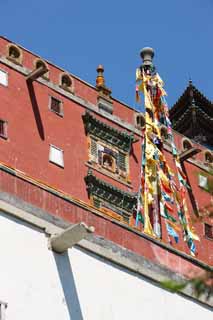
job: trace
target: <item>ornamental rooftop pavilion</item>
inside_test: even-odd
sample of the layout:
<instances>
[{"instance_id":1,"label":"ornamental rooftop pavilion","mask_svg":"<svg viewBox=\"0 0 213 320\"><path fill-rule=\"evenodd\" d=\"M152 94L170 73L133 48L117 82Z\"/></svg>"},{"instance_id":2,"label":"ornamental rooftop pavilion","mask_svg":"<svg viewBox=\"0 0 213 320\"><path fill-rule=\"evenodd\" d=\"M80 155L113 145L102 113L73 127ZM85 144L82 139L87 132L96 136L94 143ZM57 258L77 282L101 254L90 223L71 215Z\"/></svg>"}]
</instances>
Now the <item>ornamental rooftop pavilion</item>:
<instances>
[{"instance_id":1,"label":"ornamental rooftop pavilion","mask_svg":"<svg viewBox=\"0 0 213 320\"><path fill-rule=\"evenodd\" d=\"M0 123L0 189L1 209L29 223L39 218L41 225L48 222L62 229L71 225L82 223L86 233L91 233L87 241L79 246L126 268L158 282L162 275L188 277L206 270L212 272L213 256L213 218L203 208L211 203L211 194L207 191L211 181L213 157L212 151L213 125L213 104L200 93L191 82L176 104L170 110L170 115L174 128L173 133L181 164L189 186L186 196L189 214L196 232L200 239L196 244L196 256L191 256L187 246L181 236L178 243L169 237L162 219L160 220L162 233L160 238L150 236L143 232L143 222L136 223L136 213L141 169L142 133L145 123L144 115L114 98L104 79L104 69L102 65L97 66L96 85L88 84L71 73L56 66L24 48L10 41L4 37L0 37L0 88L1 100ZM164 140L163 152L171 168L174 169L170 142L166 128L162 123L160 130ZM26 213L20 215L20 209ZM94 227L87 230L87 225ZM143 63L147 62L146 56Z\"/></svg>"}]
</instances>

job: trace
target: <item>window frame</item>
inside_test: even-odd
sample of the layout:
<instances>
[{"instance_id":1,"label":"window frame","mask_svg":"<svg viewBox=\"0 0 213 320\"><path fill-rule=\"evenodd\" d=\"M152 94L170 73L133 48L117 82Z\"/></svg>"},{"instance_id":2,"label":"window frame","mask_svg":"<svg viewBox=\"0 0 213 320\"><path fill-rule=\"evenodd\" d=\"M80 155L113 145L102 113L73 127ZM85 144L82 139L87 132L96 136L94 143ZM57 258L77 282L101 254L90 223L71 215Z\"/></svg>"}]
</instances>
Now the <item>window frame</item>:
<instances>
[{"instance_id":1,"label":"window frame","mask_svg":"<svg viewBox=\"0 0 213 320\"><path fill-rule=\"evenodd\" d=\"M213 226L208 223L204 223L204 235L206 239L213 241ZM212 237L209 237L206 232L206 226L211 227L212 233Z\"/></svg>"},{"instance_id":2,"label":"window frame","mask_svg":"<svg viewBox=\"0 0 213 320\"><path fill-rule=\"evenodd\" d=\"M50 111L54 113L63 118L64 116L63 101L60 99L52 95L49 95L49 100L48 107ZM60 105L60 112L58 112L51 108L52 104L52 99L54 99L58 101Z\"/></svg>"},{"instance_id":3,"label":"window frame","mask_svg":"<svg viewBox=\"0 0 213 320\"><path fill-rule=\"evenodd\" d=\"M6 76L6 80L7 84L6 85L0 82L0 85L4 87L8 87L8 77L9 79L8 75L8 71L4 70L5 69L0 68L0 72L4 73Z\"/></svg>"},{"instance_id":4,"label":"window frame","mask_svg":"<svg viewBox=\"0 0 213 320\"><path fill-rule=\"evenodd\" d=\"M119 149L112 147L101 141L97 140L94 136L90 135L89 138L89 163L102 169L106 172L110 173L117 178L120 178L125 181L129 180L129 154L124 152ZM109 149L113 152L117 154L115 159L112 154L111 156L113 159L113 165L111 168L103 165L103 158L106 153L103 151L100 160L99 157L99 151L101 147ZM120 162L120 157L121 153L124 158L125 164L125 170L121 167ZM95 155L93 151L92 153L92 147L93 145L93 148L95 143L96 154Z\"/></svg>"},{"instance_id":5,"label":"window frame","mask_svg":"<svg viewBox=\"0 0 213 320\"><path fill-rule=\"evenodd\" d=\"M4 127L4 132L6 133L2 134L1 133L0 131L0 138L2 138L6 140L8 139L8 121L6 120L0 119L0 122L2 122Z\"/></svg>"},{"instance_id":6,"label":"window frame","mask_svg":"<svg viewBox=\"0 0 213 320\"><path fill-rule=\"evenodd\" d=\"M206 175L199 173L198 176L198 185L201 189L206 190L207 190L208 186L208 177ZM206 180L205 182L205 186L203 185L202 184L202 180L201 182L202 178Z\"/></svg>"},{"instance_id":7,"label":"window frame","mask_svg":"<svg viewBox=\"0 0 213 320\"><path fill-rule=\"evenodd\" d=\"M61 168L65 168L64 167L64 150L60 148L55 146L56 145L50 144L49 145L49 162ZM62 152L62 160L63 160L62 162L63 164L60 164L56 162L51 159L51 148L58 150L58 151Z\"/></svg>"},{"instance_id":8,"label":"window frame","mask_svg":"<svg viewBox=\"0 0 213 320\"><path fill-rule=\"evenodd\" d=\"M190 150L192 147L193 149L193 144L189 139L185 138L183 138L182 143L182 149L183 151ZM185 143L189 145L188 146L186 149L184 146Z\"/></svg>"},{"instance_id":9,"label":"window frame","mask_svg":"<svg viewBox=\"0 0 213 320\"><path fill-rule=\"evenodd\" d=\"M6 58L12 62L18 65L21 65L22 67L23 58L23 54L22 50L18 46L13 43L9 43L7 47L7 54ZM11 47L12 48L14 48L19 55L17 56L19 57L12 57L10 54Z\"/></svg>"}]
</instances>

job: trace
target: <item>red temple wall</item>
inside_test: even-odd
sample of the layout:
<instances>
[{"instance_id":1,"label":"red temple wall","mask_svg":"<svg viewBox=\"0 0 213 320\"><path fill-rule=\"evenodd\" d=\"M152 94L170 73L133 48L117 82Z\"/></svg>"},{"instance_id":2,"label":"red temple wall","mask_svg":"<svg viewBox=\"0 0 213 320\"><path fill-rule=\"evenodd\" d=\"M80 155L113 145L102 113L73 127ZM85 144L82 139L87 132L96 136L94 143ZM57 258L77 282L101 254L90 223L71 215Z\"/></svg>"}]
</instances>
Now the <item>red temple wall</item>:
<instances>
[{"instance_id":1,"label":"red temple wall","mask_svg":"<svg viewBox=\"0 0 213 320\"><path fill-rule=\"evenodd\" d=\"M82 117L86 110L84 106L80 105L58 92L39 82L33 81L33 91L28 88L24 75L1 62L0 68L8 72L9 76L9 87L0 86L1 103L0 118L8 121L8 140L0 139L0 161L25 173L30 176L85 202L89 203L84 179L89 168L84 164L88 161L88 144ZM84 216L80 210L76 218L66 213L65 203L60 207L58 200L49 199L49 195L45 194L39 190L32 191L32 187L22 185L19 180L14 186L11 179L12 186L5 187L2 183L2 190L10 192L50 212L73 222L84 220L93 220L98 234L129 248L141 250L138 235L132 234L121 227L117 227L115 223L108 223L106 219L102 218L98 220L88 213ZM95 175L105 181L123 190L133 192L138 192L141 161L141 137L135 134L137 142L133 143L132 150L130 154L130 175L131 183L130 187L119 181L94 170ZM197 165L186 161L185 165L187 174L192 188L192 193L200 208L210 202L210 194L198 187L198 173L202 171ZM209 263L213 260L211 253L212 249L212 242L204 237L203 223L195 223L195 228L202 241L196 243L198 250L198 259ZM98 93L96 89L73 76L75 95L80 97L96 105ZM113 99L114 110L113 115L117 116L129 124L134 124L135 110ZM50 143L64 150L64 169L49 162L49 147ZM63 101L64 117L59 116L49 110L49 96L53 96ZM38 57L23 49L23 66L31 70L33 69L33 61ZM62 70L48 63L50 71L50 82L58 84L60 74ZM121 126L95 113L95 117L119 130L124 130ZM185 242L181 238L178 244L172 243L173 247L184 252L189 252ZM0 58L6 55L7 40L0 38ZM175 139L178 150L182 149L183 136L175 133ZM164 151L172 169L175 170L171 153ZM187 201L191 217L195 218L189 196L187 193ZM162 222L163 234L163 239L167 244L168 240L164 224ZM203 163L203 151L194 158ZM34 99L34 107L31 103ZM150 250L147 249L147 256Z\"/></svg>"}]
</instances>

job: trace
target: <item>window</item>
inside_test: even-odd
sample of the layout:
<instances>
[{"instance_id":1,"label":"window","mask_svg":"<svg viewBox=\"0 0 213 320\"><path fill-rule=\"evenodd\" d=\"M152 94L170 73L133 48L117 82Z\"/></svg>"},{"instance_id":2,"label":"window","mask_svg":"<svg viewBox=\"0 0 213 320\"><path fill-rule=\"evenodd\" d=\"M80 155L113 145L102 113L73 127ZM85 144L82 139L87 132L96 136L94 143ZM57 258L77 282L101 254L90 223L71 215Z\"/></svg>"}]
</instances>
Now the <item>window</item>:
<instances>
[{"instance_id":1,"label":"window","mask_svg":"<svg viewBox=\"0 0 213 320\"><path fill-rule=\"evenodd\" d=\"M60 86L65 90L72 92L73 90L72 80L70 76L67 74L62 74L60 77Z\"/></svg>"},{"instance_id":2,"label":"window","mask_svg":"<svg viewBox=\"0 0 213 320\"><path fill-rule=\"evenodd\" d=\"M61 101L56 98L51 96L50 99L49 106L50 110L57 114L61 116L63 116L63 106Z\"/></svg>"},{"instance_id":3,"label":"window","mask_svg":"<svg viewBox=\"0 0 213 320\"><path fill-rule=\"evenodd\" d=\"M40 68L41 67L46 68L46 64L41 60L37 60L35 64L36 69Z\"/></svg>"},{"instance_id":4,"label":"window","mask_svg":"<svg viewBox=\"0 0 213 320\"><path fill-rule=\"evenodd\" d=\"M213 158L211 153L210 152L206 152L205 155L205 162L209 164L213 162L213 159L211 158Z\"/></svg>"},{"instance_id":5,"label":"window","mask_svg":"<svg viewBox=\"0 0 213 320\"><path fill-rule=\"evenodd\" d=\"M20 64L22 64L22 51L15 45L11 44L8 46L7 59L8 59L15 63Z\"/></svg>"},{"instance_id":6,"label":"window","mask_svg":"<svg viewBox=\"0 0 213 320\"><path fill-rule=\"evenodd\" d=\"M162 139L164 142L164 140L168 140L169 136L168 138L168 131L166 127L162 126L160 130Z\"/></svg>"},{"instance_id":7,"label":"window","mask_svg":"<svg viewBox=\"0 0 213 320\"><path fill-rule=\"evenodd\" d=\"M142 128L145 126L145 120L144 116L139 114L140 115L136 115L136 126L141 129Z\"/></svg>"},{"instance_id":8,"label":"window","mask_svg":"<svg viewBox=\"0 0 213 320\"><path fill-rule=\"evenodd\" d=\"M111 155L107 154L103 154L102 157L102 164L105 169L106 167L106 169L114 172L115 170L115 160Z\"/></svg>"},{"instance_id":9,"label":"window","mask_svg":"<svg viewBox=\"0 0 213 320\"><path fill-rule=\"evenodd\" d=\"M190 141L188 140L184 140L183 143L183 148L184 150L188 150L192 148L192 145Z\"/></svg>"},{"instance_id":10,"label":"window","mask_svg":"<svg viewBox=\"0 0 213 320\"><path fill-rule=\"evenodd\" d=\"M204 231L205 235L208 239L212 239L213 241L213 226L208 224L204 223Z\"/></svg>"},{"instance_id":11,"label":"window","mask_svg":"<svg viewBox=\"0 0 213 320\"><path fill-rule=\"evenodd\" d=\"M6 71L0 70L0 84L4 86L8 86L8 73Z\"/></svg>"},{"instance_id":12,"label":"window","mask_svg":"<svg viewBox=\"0 0 213 320\"><path fill-rule=\"evenodd\" d=\"M127 162L127 155L124 153L115 149L105 145L97 141L93 138L91 138L90 143L90 153L89 151L90 160L92 163L96 163L98 165L102 168L112 172L124 178L128 177L127 176L128 167Z\"/></svg>"},{"instance_id":13,"label":"window","mask_svg":"<svg viewBox=\"0 0 213 320\"><path fill-rule=\"evenodd\" d=\"M208 178L206 176L199 174L198 179L198 185L202 188L207 189L208 187Z\"/></svg>"},{"instance_id":14,"label":"window","mask_svg":"<svg viewBox=\"0 0 213 320\"><path fill-rule=\"evenodd\" d=\"M3 139L7 139L8 138L7 131L7 121L1 120L0 118L0 137L5 138Z\"/></svg>"},{"instance_id":15,"label":"window","mask_svg":"<svg viewBox=\"0 0 213 320\"><path fill-rule=\"evenodd\" d=\"M40 68L41 67L44 69L46 69L46 71L42 76L43 79L48 80L49 80L49 71L48 66L44 61L40 59L36 59L34 62L34 65L36 69Z\"/></svg>"},{"instance_id":16,"label":"window","mask_svg":"<svg viewBox=\"0 0 213 320\"><path fill-rule=\"evenodd\" d=\"M52 145L50 145L49 160L51 162L61 167L64 167L64 154L63 150L60 149Z\"/></svg>"}]
</instances>

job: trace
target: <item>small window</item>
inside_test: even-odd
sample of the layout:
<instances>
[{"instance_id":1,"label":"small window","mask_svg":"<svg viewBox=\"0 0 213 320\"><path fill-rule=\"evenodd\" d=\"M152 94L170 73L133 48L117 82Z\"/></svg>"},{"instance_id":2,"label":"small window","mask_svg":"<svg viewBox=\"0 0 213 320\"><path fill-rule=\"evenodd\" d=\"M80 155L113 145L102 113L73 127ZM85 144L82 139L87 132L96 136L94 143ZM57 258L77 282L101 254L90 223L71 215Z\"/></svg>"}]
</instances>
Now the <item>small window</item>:
<instances>
[{"instance_id":1,"label":"small window","mask_svg":"<svg viewBox=\"0 0 213 320\"><path fill-rule=\"evenodd\" d=\"M168 140L169 136L168 135L168 131L166 127L161 127L160 132L161 132L161 136L163 141Z\"/></svg>"},{"instance_id":2,"label":"small window","mask_svg":"<svg viewBox=\"0 0 213 320\"><path fill-rule=\"evenodd\" d=\"M50 145L49 160L51 162L61 167L64 167L64 154L63 150L60 149L52 145Z\"/></svg>"},{"instance_id":3,"label":"small window","mask_svg":"<svg viewBox=\"0 0 213 320\"><path fill-rule=\"evenodd\" d=\"M40 59L36 59L34 62L34 65L36 69L40 69L38 68L42 67L48 71L46 72L42 75L42 77L43 79L48 80L49 80L49 70L47 65L44 61Z\"/></svg>"},{"instance_id":4,"label":"small window","mask_svg":"<svg viewBox=\"0 0 213 320\"><path fill-rule=\"evenodd\" d=\"M4 86L8 86L8 73L6 71L0 70L0 84Z\"/></svg>"},{"instance_id":5,"label":"small window","mask_svg":"<svg viewBox=\"0 0 213 320\"><path fill-rule=\"evenodd\" d=\"M120 152L118 154L118 161L119 169L126 172L127 170L126 159L126 155L124 153Z\"/></svg>"},{"instance_id":6,"label":"small window","mask_svg":"<svg viewBox=\"0 0 213 320\"><path fill-rule=\"evenodd\" d=\"M208 239L212 239L213 241L213 226L208 224L204 223L204 231L205 235Z\"/></svg>"},{"instance_id":7,"label":"small window","mask_svg":"<svg viewBox=\"0 0 213 320\"><path fill-rule=\"evenodd\" d=\"M213 162L213 159L211 158L213 158L211 153L210 152L206 152L205 155L205 162L209 164Z\"/></svg>"},{"instance_id":8,"label":"small window","mask_svg":"<svg viewBox=\"0 0 213 320\"><path fill-rule=\"evenodd\" d=\"M115 159L111 156L108 154L103 154L102 160L102 164L105 169L106 167L106 169L114 172L115 170Z\"/></svg>"},{"instance_id":9,"label":"small window","mask_svg":"<svg viewBox=\"0 0 213 320\"><path fill-rule=\"evenodd\" d=\"M183 148L184 150L188 150L192 148L192 145L190 141L188 140L184 140L183 143Z\"/></svg>"},{"instance_id":10,"label":"small window","mask_svg":"<svg viewBox=\"0 0 213 320\"><path fill-rule=\"evenodd\" d=\"M46 68L46 64L41 60L37 60L35 64L36 69L40 68L41 67Z\"/></svg>"},{"instance_id":11,"label":"small window","mask_svg":"<svg viewBox=\"0 0 213 320\"><path fill-rule=\"evenodd\" d=\"M72 89L72 81L71 77L67 74L62 74L61 76L60 85L62 88L68 91L72 91L73 87Z\"/></svg>"},{"instance_id":12,"label":"small window","mask_svg":"<svg viewBox=\"0 0 213 320\"><path fill-rule=\"evenodd\" d=\"M199 174L198 179L198 185L202 188L207 189L208 187L208 178L206 176Z\"/></svg>"},{"instance_id":13,"label":"small window","mask_svg":"<svg viewBox=\"0 0 213 320\"><path fill-rule=\"evenodd\" d=\"M7 139L8 138L7 131L7 123L8 125L7 121L1 120L0 118L0 137L5 138L3 139Z\"/></svg>"},{"instance_id":14,"label":"small window","mask_svg":"<svg viewBox=\"0 0 213 320\"><path fill-rule=\"evenodd\" d=\"M51 96L50 99L50 110L57 114L61 116L63 116L63 106L61 101L56 98Z\"/></svg>"},{"instance_id":15,"label":"small window","mask_svg":"<svg viewBox=\"0 0 213 320\"><path fill-rule=\"evenodd\" d=\"M111 147L105 146L98 142L93 138L91 138L89 146L89 161L93 163L96 163L99 167L100 168L106 169L119 176L126 179L128 170L128 164L127 155L124 153L114 149L111 149Z\"/></svg>"},{"instance_id":16,"label":"small window","mask_svg":"<svg viewBox=\"0 0 213 320\"><path fill-rule=\"evenodd\" d=\"M136 126L141 129L142 128L145 126L145 119L143 115L140 114L136 116Z\"/></svg>"},{"instance_id":17,"label":"small window","mask_svg":"<svg viewBox=\"0 0 213 320\"><path fill-rule=\"evenodd\" d=\"M7 59L11 60L13 62L18 64L22 64L22 51L17 46L13 45L9 45L8 48Z\"/></svg>"}]
</instances>

